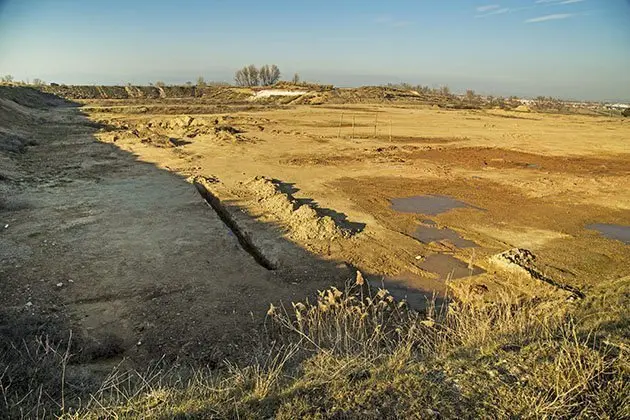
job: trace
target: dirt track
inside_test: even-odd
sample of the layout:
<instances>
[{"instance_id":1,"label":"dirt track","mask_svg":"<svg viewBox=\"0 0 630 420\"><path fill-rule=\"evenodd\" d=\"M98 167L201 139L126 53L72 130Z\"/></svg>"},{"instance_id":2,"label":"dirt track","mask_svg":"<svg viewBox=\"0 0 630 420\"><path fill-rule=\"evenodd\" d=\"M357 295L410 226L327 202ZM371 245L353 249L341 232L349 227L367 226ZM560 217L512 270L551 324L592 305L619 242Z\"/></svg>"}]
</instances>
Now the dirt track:
<instances>
[{"instance_id":1,"label":"dirt track","mask_svg":"<svg viewBox=\"0 0 630 420\"><path fill-rule=\"evenodd\" d=\"M3 246L1 275L8 280L3 299L17 312L56 314L85 331L96 355L106 352L109 361L124 355L138 358L182 355L216 363L233 345L253 342L251 332L263 322L268 303L303 298L352 276L352 266L361 269L374 285L384 281L398 295L421 307L427 295L448 292L486 301L506 294L516 298L567 299L567 293L542 282L503 272L491 264L491 256L516 246L534 251L541 271L556 281L587 293L630 273L630 247L585 228L590 223L630 224L630 124L622 119L520 113L501 111L448 111L429 108L375 105L349 106L295 106L278 109L204 106L191 99L188 105L154 107L148 99L141 113L89 100L89 120L74 109L41 110L42 124L23 123L38 144L19 157L9 184L14 207L2 212L2 222L10 224L0 235ZM471 205L433 216L397 212L391 209L390 199L427 194L448 195ZM190 181L203 178L239 229L274 262L275 271L262 267L197 192ZM413 233L421 226L433 228L432 236L443 227L478 247L460 247L448 240L418 240ZM455 270L464 274L460 278L444 281ZM267 177L268 183L251 182L257 176Z\"/></svg>"}]
</instances>

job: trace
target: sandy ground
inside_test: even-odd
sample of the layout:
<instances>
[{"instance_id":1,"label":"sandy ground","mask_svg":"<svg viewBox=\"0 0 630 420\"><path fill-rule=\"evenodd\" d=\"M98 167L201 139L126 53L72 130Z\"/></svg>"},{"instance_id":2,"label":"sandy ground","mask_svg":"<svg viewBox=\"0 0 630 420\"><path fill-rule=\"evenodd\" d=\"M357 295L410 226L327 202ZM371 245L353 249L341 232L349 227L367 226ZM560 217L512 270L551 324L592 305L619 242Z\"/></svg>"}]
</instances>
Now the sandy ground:
<instances>
[{"instance_id":1,"label":"sandy ground","mask_svg":"<svg viewBox=\"0 0 630 420\"><path fill-rule=\"evenodd\" d=\"M280 110L212 115L190 115L183 124L180 116L168 114L143 116L92 114L93 119L140 128L139 136L118 134L116 145L162 167L187 176L213 176L240 198L238 205L262 221L284 223L273 210L260 205L255 194L242 193L242 184L261 174L289 186L297 199L315 203L341 225L348 222L358 227L356 234L331 246L296 240L297 244L322 257L349 263L392 284L445 293L444 273L422 267L425 260L435 254L450 254L472 267L481 267L488 273L451 282L453 288L472 287L479 282L488 288L488 296L516 287L515 295L537 296L545 293L536 283L523 285L497 271L488 264L488 257L511 247L523 247L537 254L540 268L562 283L586 290L593 283L629 274L630 248L622 242L606 239L584 226L594 222L630 225L630 126L626 120L598 117L473 110L450 111L430 108L370 106L300 106ZM390 199L427 194L447 195L472 205L433 216L395 212L391 209ZM411 237L422 221L453 230L463 237L480 245L475 248L458 248L447 240L423 243ZM138 138L154 130L183 141L164 148ZM112 133L102 133L103 141L113 141ZM222 136L228 126L236 134Z\"/></svg>"},{"instance_id":2,"label":"sandy ground","mask_svg":"<svg viewBox=\"0 0 630 420\"><path fill-rule=\"evenodd\" d=\"M585 228L592 223L630 224L630 124L626 119L477 110L445 110L428 107L328 106L206 110L194 104L158 108L101 110L99 101L90 101L88 118L103 127L90 126L72 110L52 110L49 119L65 122L38 127L38 146L30 148L20 163L26 176L13 193L19 208L2 214L2 222L10 225L0 235L6 249L20 250L3 254L2 275L8 280L12 305L23 307L30 300L29 310L51 310L51 302L96 341L120 342L119 356L189 355L217 362L230 347L256 340L249 335L263 323L267 303L305 298L329 284L342 284L358 267L374 285L386 284L398 296L421 308L428 295L454 293L470 298L490 300L506 295L516 299L536 298L567 299L567 291L493 265L491 256L514 247L527 248L537 256L537 269L549 279L588 294L594 287L630 274L630 246ZM243 248L237 237L199 195L191 181L202 179L252 245L278 263L273 271L263 267ZM470 205L434 215L393 211L391 199L431 194L449 196ZM416 234L418 227L426 229L421 241ZM270 182L251 182L260 175Z\"/></svg>"},{"instance_id":3,"label":"sandy ground","mask_svg":"<svg viewBox=\"0 0 630 420\"><path fill-rule=\"evenodd\" d=\"M63 326L56 336L62 336L72 330L77 349L88 362L115 364L124 356L140 362L162 358L190 358L212 365L239 352L238 345L249 348L257 343L269 304L302 299L333 283L341 284L350 274L349 269L319 259L281 238L280 232L270 234L295 263L273 271L260 266L239 244L236 238L198 193L194 186L177 174L158 168L115 146L100 142L94 137L95 127L73 108L37 112L24 109L25 123L17 128L38 142L23 155L14 155L16 166L3 185L3 205L0 211L0 241L2 320L31 318Z\"/></svg>"}]
</instances>

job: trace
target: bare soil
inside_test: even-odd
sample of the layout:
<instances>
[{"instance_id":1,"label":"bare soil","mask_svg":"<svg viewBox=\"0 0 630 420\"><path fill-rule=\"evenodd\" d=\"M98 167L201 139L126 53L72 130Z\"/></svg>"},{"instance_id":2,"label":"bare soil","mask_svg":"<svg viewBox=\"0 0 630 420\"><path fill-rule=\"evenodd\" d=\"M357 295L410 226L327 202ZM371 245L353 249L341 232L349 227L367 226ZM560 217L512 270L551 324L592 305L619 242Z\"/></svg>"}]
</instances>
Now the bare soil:
<instances>
[{"instance_id":1,"label":"bare soil","mask_svg":"<svg viewBox=\"0 0 630 420\"><path fill-rule=\"evenodd\" d=\"M95 342L120 342L113 361L125 356L138 360L164 355L196 358L211 364L255 342L269 303L302 299L331 284L341 285L359 268L373 285L385 285L418 307L433 293L488 300L507 293L515 299L569 299L571 293L527 275L521 276L492 264L492 256L518 246L534 252L537 269L558 284L566 285L585 294L630 274L630 247L586 227L594 222L630 226L630 121L601 117L472 110L444 110L418 105L395 106L369 102L371 91L362 104L327 106L270 103L245 109L228 105L211 108L190 97L184 104L137 98L131 108L99 100L85 100L83 111L65 107L32 112L43 124L28 122L10 128L37 141L22 154L11 154L12 172L2 186L13 207L0 210L1 223L10 225L0 232L4 305L14 312L55 313ZM394 211L391 199L427 195L445 195L469 205L436 214L417 214ZM192 184L193 179L212 180L208 187L232 221L229 227ZM276 262L271 270L257 262L243 247L243 237ZM450 233L423 240L413 236L422 224Z\"/></svg>"}]
</instances>

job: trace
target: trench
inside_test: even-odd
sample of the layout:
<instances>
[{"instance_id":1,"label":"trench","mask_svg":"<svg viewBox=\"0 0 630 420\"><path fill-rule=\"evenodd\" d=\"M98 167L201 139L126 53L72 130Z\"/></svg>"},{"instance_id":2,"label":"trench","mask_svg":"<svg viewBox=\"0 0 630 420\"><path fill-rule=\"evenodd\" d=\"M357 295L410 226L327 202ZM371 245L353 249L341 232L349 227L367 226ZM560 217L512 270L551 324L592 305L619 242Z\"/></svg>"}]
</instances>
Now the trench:
<instances>
[{"instance_id":1,"label":"trench","mask_svg":"<svg viewBox=\"0 0 630 420\"><path fill-rule=\"evenodd\" d=\"M199 182L195 181L194 184L197 190L206 202L215 212L221 220L230 230L236 237L242 249L252 256L255 261L261 266L268 270L275 270L278 266L265 255L261 249L254 244L250 235L240 227L235 219L220 199Z\"/></svg>"}]
</instances>

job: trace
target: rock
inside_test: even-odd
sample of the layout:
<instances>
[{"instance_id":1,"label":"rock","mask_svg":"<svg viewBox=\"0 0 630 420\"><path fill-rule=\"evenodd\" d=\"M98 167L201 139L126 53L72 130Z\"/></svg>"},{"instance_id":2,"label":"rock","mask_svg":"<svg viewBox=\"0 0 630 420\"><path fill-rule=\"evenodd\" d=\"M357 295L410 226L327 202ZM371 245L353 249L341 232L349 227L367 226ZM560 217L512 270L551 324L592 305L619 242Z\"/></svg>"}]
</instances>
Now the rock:
<instances>
[{"instance_id":1,"label":"rock","mask_svg":"<svg viewBox=\"0 0 630 420\"><path fill-rule=\"evenodd\" d=\"M30 307L34 305L33 304L31 301L28 301L25 305L26 307Z\"/></svg>"},{"instance_id":2,"label":"rock","mask_svg":"<svg viewBox=\"0 0 630 420\"><path fill-rule=\"evenodd\" d=\"M61 282L57 283L56 286L60 288L63 287L64 284Z\"/></svg>"},{"instance_id":3,"label":"rock","mask_svg":"<svg viewBox=\"0 0 630 420\"><path fill-rule=\"evenodd\" d=\"M424 415L425 413L426 418L440 418L440 414L438 411L428 408L424 410Z\"/></svg>"},{"instance_id":4,"label":"rock","mask_svg":"<svg viewBox=\"0 0 630 420\"><path fill-rule=\"evenodd\" d=\"M535 264L536 256L529 250L521 248L514 248L509 250L508 250L490 257L490 262L505 270L521 274L523 274L534 277L532 273L539 271L538 270Z\"/></svg>"},{"instance_id":5,"label":"rock","mask_svg":"<svg viewBox=\"0 0 630 420\"><path fill-rule=\"evenodd\" d=\"M184 128L189 127L193 121L194 120L192 117L188 116L182 116L177 118L176 118L172 121L172 125L177 127Z\"/></svg>"}]
</instances>

